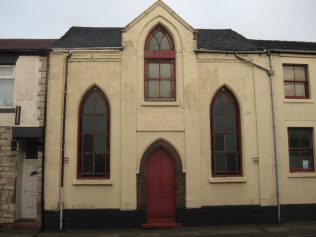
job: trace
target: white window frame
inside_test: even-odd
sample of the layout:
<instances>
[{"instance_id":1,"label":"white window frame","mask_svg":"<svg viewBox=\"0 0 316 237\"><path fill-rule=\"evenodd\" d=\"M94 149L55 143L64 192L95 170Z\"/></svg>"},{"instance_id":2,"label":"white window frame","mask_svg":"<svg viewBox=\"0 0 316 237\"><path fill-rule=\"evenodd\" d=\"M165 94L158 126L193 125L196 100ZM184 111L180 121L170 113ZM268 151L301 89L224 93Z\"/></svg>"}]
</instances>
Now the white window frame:
<instances>
[{"instance_id":1,"label":"white window frame","mask_svg":"<svg viewBox=\"0 0 316 237\"><path fill-rule=\"evenodd\" d=\"M15 73L16 75L15 65L0 65L0 68L13 68L13 76L1 76L0 74L0 80L15 80ZM1 108L6 107L4 108L9 107L13 107L14 103L14 83L13 81L13 85L12 100L12 104L10 105L0 105L0 107L3 107Z\"/></svg>"}]
</instances>

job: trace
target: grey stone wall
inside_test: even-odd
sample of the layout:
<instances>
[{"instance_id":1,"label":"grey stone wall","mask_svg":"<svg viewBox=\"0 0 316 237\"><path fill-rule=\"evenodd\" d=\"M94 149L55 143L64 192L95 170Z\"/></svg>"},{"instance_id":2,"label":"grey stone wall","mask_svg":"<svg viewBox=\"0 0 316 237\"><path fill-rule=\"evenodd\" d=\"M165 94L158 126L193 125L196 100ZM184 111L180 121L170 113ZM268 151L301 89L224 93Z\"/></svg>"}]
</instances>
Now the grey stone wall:
<instances>
[{"instance_id":1,"label":"grey stone wall","mask_svg":"<svg viewBox=\"0 0 316 237\"><path fill-rule=\"evenodd\" d=\"M12 127L0 127L0 223L9 224L14 222L15 215L16 211L16 187L17 167L18 169L17 162L17 151L11 151Z\"/></svg>"},{"instance_id":2,"label":"grey stone wall","mask_svg":"<svg viewBox=\"0 0 316 237\"><path fill-rule=\"evenodd\" d=\"M37 118L39 123L39 126L43 127L44 125L45 99L46 91L46 87L47 65L47 57L40 57L41 66L39 69L40 75L41 75L38 82L39 85L37 105L38 114ZM37 172L37 219L36 221L39 226L41 225L42 205L41 206L42 196L42 165L43 153L40 149L38 153Z\"/></svg>"}]
</instances>

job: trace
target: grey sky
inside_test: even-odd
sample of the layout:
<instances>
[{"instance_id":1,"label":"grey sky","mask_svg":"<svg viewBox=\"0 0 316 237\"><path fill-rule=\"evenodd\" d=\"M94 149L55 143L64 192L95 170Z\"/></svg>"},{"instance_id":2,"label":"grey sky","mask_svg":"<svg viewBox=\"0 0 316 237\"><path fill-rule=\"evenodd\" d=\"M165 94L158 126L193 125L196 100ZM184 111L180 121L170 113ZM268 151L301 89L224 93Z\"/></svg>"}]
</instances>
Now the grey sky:
<instances>
[{"instance_id":1,"label":"grey sky","mask_svg":"<svg viewBox=\"0 0 316 237\"><path fill-rule=\"evenodd\" d=\"M248 38L256 39L308 41L316 42L316 0L165 0L164 2L168 5L187 22L195 28L209 28L213 29L230 28L234 30ZM117 26L124 27L147 8L155 2L155 0L0 0L0 38L59 38L72 26L85 26L104 27Z\"/></svg>"}]
</instances>

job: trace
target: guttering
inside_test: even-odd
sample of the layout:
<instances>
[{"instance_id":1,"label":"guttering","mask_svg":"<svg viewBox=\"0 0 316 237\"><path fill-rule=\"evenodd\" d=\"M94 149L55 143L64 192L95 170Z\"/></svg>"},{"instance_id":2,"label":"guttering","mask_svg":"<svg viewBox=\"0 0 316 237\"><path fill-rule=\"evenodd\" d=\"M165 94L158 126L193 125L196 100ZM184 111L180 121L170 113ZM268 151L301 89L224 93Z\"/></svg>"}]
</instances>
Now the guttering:
<instances>
[{"instance_id":1,"label":"guttering","mask_svg":"<svg viewBox=\"0 0 316 237\"><path fill-rule=\"evenodd\" d=\"M122 51L123 49L123 47L82 47L78 48L53 48L54 51L66 51L70 52L68 51L80 50L84 51L85 50L105 50L118 51Z\"/></svg>"},{"instance_id":2,"label":"guttering","mask_svg":"<svg viewBox=\"0 0 316 237\"><path fill-rule=\"evenodd\" d=\"M237 54L235 53L242 54L260 54L265 53L268 51L267 49L250 51L246 51L226 50L218 50L200 49L196 49L195 52L198 53L213 53L232 54ZM306 50L293 50L275 49L269 49L270 53L277 53L302 54L316 54L316 51Z\"/></svg>"},{"instance_id":3,"label":"guttering","mask_svg":"<svg viewBox=\"0 0 316 237\"><path fill-rule=\"evenodd\" d=\"M316 54L316 51L306 50L292 50L276 49L270 49L270 51L269 49L270 53L282 53L297 54Z\"/></svg>"},{"instance_id":4,"label":"guttering","mask_svg":"<svg viewBox=\"0 0 316 237\"><path fill-rule=\"evenodd\" d=\"M225 50L217 50L201 49L197 49L193 52L198 53L213 53L230 54L234 54L238 53L243 54L259 54L266 53L266 51L264 50L245 51L241 51Z\"/></svg>"},{"instance_id":5,"label":"guttering","mask_svg":"<svg viewBox=\"0 0 316 237\"><path fill-rule=\"evenodd\" d=\"M72 55L72 51L70 50L65 58L65 65L64 78L64 82L63 111L62 133L62 139L61 158L61 168L60 187L60 198L59 202L60 214L60 230L63 230L63 215L64 195L64 163L65 157L64 153L65 147L65 130L67 105L67 93L68 73L68 60L71 56Z\"/></svg>"},{"instance_id":6,"label":"guttering","mask_svg":"<svg viewBox=\"0 0 316 237\"><path fill-rule=\"evenodd\" d=\"M247 59L248 58L241 57L236 51L235 54L236 58L237 58L242 61L250 64L268 73L269 78L270 94L271 100L272 120L273 140L274 160L275 170L274 168L275 174L276 197L277 211L277 220L279 224L281 221L280 199L279 186L279 182L278 161L277 153L276 138L275 114L274 101L274 92L272 80L273 80L274 71L272 65L272 57L271 52L272 51L268 50L266 52L268 57L269 63L269 68L266 68Z\"/></svg>"},{"instance_id":7,"label":"guttering","mask_svg":"<svg viewBox=\"0 0 316 237\"><path fill-rule=\"evenodd\" d=\"M42 191L41 200L41 231L43 231L43 226L45 221L44 212L45 205L44 204L45 199L44 198L44 194L45 168L45 155L46 133L47 113L47 100L48 84L49 64L49 56L50 50L48 50L47 53L47 61L45 85L45 94L44 105L43 132L43 138L42 147L43 145L42 152L42 180L41 193Z\"/></svg>"},{"instance_id":8,"label":"guttering","mask_svg":"<svg viewBox=\"0 0 316 237\"><path fill-rule=\"evenodd\" d=\"M35 55L46 56L47 54L47 49L16 49L0 49L0 52L3 54L10 54L27 55Z\"/></svg>"}]
</instances>

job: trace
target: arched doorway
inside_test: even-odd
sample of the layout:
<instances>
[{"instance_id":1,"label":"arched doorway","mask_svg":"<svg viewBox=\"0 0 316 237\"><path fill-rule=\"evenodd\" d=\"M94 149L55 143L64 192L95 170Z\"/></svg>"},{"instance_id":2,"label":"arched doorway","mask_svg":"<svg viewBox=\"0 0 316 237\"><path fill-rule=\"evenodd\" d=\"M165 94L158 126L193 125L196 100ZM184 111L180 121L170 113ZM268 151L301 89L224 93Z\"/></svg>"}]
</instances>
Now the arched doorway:
<instances>
[{"instance_id":1,"label":"arched doorway","mask_svg":"<svg viewBox=\"0 0 316 237\"><path fill-rule=\"evenodd\" d=\"M172 145L163 140L158 140L151 145L146 151L143 156L140 165L140 171L137 177L137 204L138 210L144 210L146 214L146 223L142 226L146 228L178 227L182 225L176 222L176 210L185 207L185 175L182 171L182 162L177 152Z\"/></svg>"}]
</instances>

